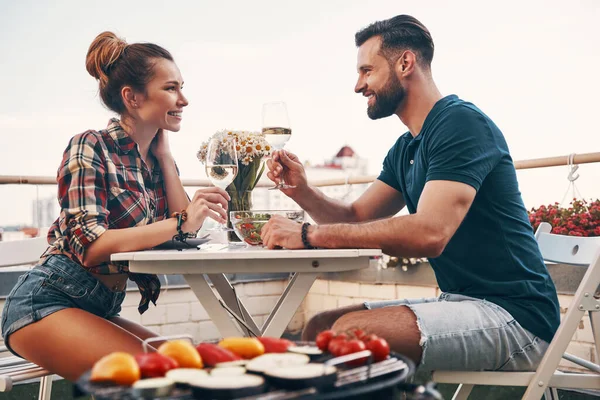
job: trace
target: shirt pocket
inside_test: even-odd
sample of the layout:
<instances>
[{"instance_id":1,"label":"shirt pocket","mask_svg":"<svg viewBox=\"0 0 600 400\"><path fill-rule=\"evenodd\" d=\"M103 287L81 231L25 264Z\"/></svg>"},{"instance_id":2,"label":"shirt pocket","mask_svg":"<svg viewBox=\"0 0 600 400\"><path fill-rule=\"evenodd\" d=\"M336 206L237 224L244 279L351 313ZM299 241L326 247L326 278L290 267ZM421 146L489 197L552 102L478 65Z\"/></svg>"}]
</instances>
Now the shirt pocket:
<instances>
[{"instance_id":1,"label":"shirt pocket","mask_svg":"<svg viewBox=\"0 0 600 400\"><path fill-rule=\"evenodd\" d=\"M109 189L108 204L108 220L109 228L115 229L126 228L147 224L149 214L147 205L148 201L143 193L129 189L118 187L112 187Z\"/></svg>"}]
</instances>

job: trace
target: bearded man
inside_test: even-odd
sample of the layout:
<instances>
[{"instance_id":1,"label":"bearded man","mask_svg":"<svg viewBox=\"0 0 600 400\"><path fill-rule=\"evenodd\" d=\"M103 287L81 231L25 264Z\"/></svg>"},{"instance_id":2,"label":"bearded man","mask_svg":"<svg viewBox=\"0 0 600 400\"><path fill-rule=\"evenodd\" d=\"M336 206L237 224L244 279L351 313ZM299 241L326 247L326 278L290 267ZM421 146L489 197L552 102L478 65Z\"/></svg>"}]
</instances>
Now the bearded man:
<instances>
[{"instance_id":1,"label":"bearded man","mask_svg":"<svg viewBox=\"0 0 600 400\"><path fill-rule=\"evenodd\" d=\"M277 183L281 178L294 187L282 191L309 213L318 225L298 224L283 218L271 218L262 231L263 242L270 248L379 248L391 255L428 258L442 293L437 299L403 299L381 302L371 302L324 312L313 317L306 325L302 338L311 340L322 330L330 328L336 331L359 328L387 339L392 349L413 359L424 370L535 370L559 325L559 308L556 290L539 251L518 186L515 168L503 134L490 118L474 105L454 95L442 96L432 77L431 64L435 48L430 33L421 22L411 16L400 15L387 20L375 22L356 34L358 80L354 91L368 98L367 113L372 120L396 115L408 129L388 152L378 178L359 199L349 204L328 197L307 183L304 170L296 155L283 151L277 152L269 163L269 177ZM408 207L409 215L396 216L403 207Z\"/></svg>"}]
</instances>

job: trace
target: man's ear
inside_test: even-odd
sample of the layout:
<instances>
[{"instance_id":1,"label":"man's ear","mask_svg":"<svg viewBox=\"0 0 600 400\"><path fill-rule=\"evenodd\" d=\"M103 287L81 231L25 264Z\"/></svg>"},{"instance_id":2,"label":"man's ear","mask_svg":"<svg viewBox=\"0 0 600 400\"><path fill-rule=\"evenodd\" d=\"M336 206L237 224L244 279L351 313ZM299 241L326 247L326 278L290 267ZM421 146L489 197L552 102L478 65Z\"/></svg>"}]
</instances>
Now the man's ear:
<instances>
[{"instance_id":1,"label":"man's ear","mask_svg":"<svg viewBox=\"0 0 600 400\"><path fill-rule=\"evenodd\" d=\"M141 99L139 95L135 93L135 92L132 88L128 86L124 86L121 90L121 95L125 106L129 110L138 108L141 105L139 104Z\"/></svg>"},{"instance_id":2,"label":"man's ear","mask_svg":"<svg viewBox=\"0 0 600 400\"><path fill-rule=\"evenodd\" d=\"M409 50L405 50L398 59L396 63L396 70L400 77L406 77L411 74L416 66L416 54Z\"/></svg>"}]
</instances>

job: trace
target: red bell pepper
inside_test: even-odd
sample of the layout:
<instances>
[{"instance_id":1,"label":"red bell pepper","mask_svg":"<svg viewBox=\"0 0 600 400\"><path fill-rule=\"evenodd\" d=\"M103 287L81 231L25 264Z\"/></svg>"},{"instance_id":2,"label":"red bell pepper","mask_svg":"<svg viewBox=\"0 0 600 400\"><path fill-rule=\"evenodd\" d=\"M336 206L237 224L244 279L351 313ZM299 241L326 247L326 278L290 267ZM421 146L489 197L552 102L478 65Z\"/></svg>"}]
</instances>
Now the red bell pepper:
<instances>
[{"instance_id":1,"label":"red bell pepper","mask_svg":"<svg viewBox=\"0 0 600 400\"><path fill-rule=\"evenodd\" d=\"M229 350L226 349L215 344L205 343L201 343L196 346L196 349L200 355L202 359L205 366L213 367L218 363L240 360L242 358Z\"/></svg>"},{"instance_id":2,"label":"red bell pepper","mask_svg":"<svg viewBox=\"0 0 600 400\"><path fill-rule=\"evenodd\" d=\"M258 337L257 339L262 343L265 349L265 353L283 353L287 352L288 348L296 345L292 341L285 339L270 337Z\"/></svg>"}]
</instances>

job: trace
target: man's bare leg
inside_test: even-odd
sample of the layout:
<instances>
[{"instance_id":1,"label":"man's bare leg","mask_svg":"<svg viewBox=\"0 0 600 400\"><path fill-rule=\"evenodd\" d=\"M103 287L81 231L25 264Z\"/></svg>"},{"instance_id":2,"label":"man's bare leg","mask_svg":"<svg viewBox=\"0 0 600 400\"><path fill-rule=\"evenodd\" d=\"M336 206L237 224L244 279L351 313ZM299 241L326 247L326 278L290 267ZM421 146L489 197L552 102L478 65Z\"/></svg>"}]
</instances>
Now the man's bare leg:
<instances>
[{"instance_id":1,"label":"man's bare leg","mask_svg":"<svg viewBox=\"0 0 600 400\"><path fill-rule=\"evenodd\" d=\"M344 315L352 312L365 311L366 307L362 304L358 304L356 305L348 306L336 309L325 311L315 315L308 321L303 330L302 335L302 341L314 341L319 332L330 329L338 319Z\"/></svg>"},{"instance_id":2,"label":"man's bare leg","mask_svg":"<svg viewBox=\"0 0 600 400\"><path fill-rule=\"evenodd\" d=\"M412 359L417 364L421 361L422 351L420 344L421 334L417 324L417 319L411 309L405 306L393 306L380 308L366 311L365 306L361 304L324 312L316 315L307 323L302 336L303 340L313 340L321 330L332 329L337 332L343 332L350 329L358 328L383 338L389 343L391 349Z\"/></svg>"}]
</instances>

